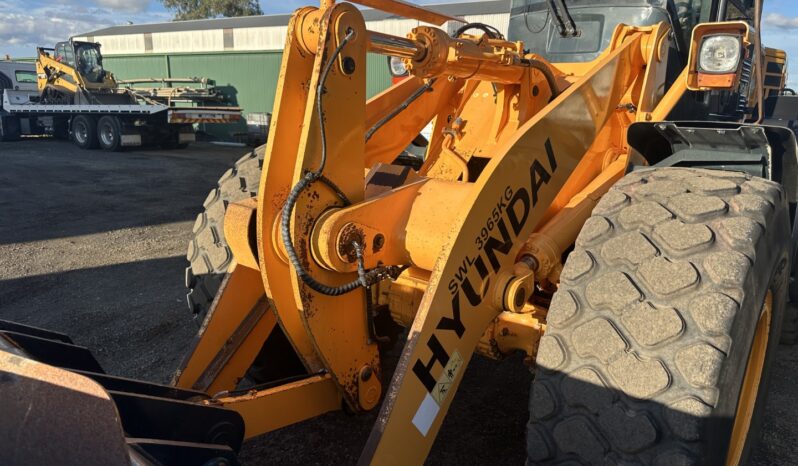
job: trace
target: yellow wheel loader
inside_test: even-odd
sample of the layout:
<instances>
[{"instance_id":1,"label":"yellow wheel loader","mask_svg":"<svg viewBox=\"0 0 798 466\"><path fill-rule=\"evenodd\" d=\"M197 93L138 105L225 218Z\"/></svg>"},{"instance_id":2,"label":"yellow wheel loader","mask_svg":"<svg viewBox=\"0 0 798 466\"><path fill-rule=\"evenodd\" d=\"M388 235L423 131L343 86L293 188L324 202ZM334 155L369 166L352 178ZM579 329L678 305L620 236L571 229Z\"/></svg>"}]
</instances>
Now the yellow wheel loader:
<instances>
[{"instance_id":1,"label":"yellow wheel loader","mask_svg":"<svg viewBox=\"0 0 798 466\"><path fill-rule=\"evenodd\" d=\"M781 119L769 119L766 108L791 104L783 95L784 55L766 50L760 42L761 0L591 2L560 0L514 0L509 38L485 24L462 24L450 34L436 25L463 21L400 0L360 0L354 2L424 23L401 37L368 31L360 10L352 4L327 0L296 11L289 22L268 145L241 160L209 195L189 249L189 301L201 326L170 386L106 375L87 349L76 346L64 335L8 322L0 323L0 397L3 401L0 463L160 464L234 464L241 442L334 410L380 412L358 464L423 464L474 354L497 360L521 351L533 373L526 449L529 464L744 464L759 431L768 378L784 316L793 259L797 164L795 135ZM366 59L369 52L400 58L410 77L366 100ZM429 122L434 128L419 169L394 162ZM767 96L784 100L766 106L765 63L781 59L781 82ZM384 349L401 344L401 356L392 375L382 367Z\"/></svg>"}]
</instances>

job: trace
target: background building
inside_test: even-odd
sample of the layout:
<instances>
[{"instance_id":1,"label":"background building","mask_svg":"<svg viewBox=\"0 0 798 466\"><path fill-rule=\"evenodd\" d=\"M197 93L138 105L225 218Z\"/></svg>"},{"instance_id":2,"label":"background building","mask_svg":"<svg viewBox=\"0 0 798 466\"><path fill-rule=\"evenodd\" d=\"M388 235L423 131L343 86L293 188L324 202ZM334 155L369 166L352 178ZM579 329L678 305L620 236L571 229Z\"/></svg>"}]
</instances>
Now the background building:
<instances>
[{"instance_id":1,"label":"background building","mask_svg":"<svg viewBox=\"0 0 798 466\"><path fill-rule=\"evenodd\" d=\"M291 15L272 15L150 24L117 26L91 32L74 39L101 43L105 67L120 79L176 77L206 77L215 81L217 88L227 96L230 102L243 108L245 114L271 112L288 22ZM510 0L491 1L429 6L439 11L464 18L467 22L482 22L493 26L506 33L509 17ZM418 21L399 18L376 10L364 10L368 29L403 36L414 27L420 25ZM372 96L391 85L385 57L369 55L367 94ZM220 139L234 139L234 134L246 131L243 125L209 125L207 131ZM460 23L453 23L447 27L458 28Z\"/></svg>"}]
</instances>

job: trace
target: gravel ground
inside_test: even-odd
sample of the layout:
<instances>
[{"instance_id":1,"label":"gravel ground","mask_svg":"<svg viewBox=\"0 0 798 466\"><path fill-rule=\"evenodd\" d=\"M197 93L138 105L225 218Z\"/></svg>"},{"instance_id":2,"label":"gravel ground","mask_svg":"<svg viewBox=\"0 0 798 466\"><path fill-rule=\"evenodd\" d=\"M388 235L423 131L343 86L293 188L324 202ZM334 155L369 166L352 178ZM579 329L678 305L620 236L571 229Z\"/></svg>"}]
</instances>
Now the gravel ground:
<instances>
[{"instance_id":1,"label":"gravel ground","mask_svg":"<svg viewBox=\"0 0 798 466\"><path fill-rule=\"evenodd\" d=\"M0 317L67 333L79 344L90 347L109 373L159 382L167 382L196 328L185 305L183 279L186 246L194 219L207 193L219 177L246 149L197 144L184 151L143 150L118 153L80 150L68 143L39 139L0 144ZM530 375L517 357L498 363L476 357L470 366L429 458L429 464L524 464L524 431ZM338 411L245 443L241 456L244 464L350 464L356 460L374 421L375 415L354 417ZM751 463L757 465L794 464L798 453L798 346L781 347L774 371L762 440Z\"/></svg>"}]
</instances>

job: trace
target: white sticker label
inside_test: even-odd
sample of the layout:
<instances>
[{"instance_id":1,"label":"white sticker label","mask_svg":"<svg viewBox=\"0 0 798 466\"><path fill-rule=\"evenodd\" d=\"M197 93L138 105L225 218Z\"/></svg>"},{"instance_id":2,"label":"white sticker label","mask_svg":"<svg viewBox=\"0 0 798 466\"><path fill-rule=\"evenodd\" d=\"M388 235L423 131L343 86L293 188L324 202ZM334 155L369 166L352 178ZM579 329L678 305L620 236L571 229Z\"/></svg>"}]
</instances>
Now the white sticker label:
<instances>
[{"instance_id":1,"label":"white sticker label","mask_svg":"<svg viewBox=\"0 0 798 466\"><path fill-rule=\"evenodd\" d=\"M440 409L439 405L437 403L429 393L427 393L413 418L412 422L422 435L422 436L426 436Z\"/></svg>"}]
</instances>

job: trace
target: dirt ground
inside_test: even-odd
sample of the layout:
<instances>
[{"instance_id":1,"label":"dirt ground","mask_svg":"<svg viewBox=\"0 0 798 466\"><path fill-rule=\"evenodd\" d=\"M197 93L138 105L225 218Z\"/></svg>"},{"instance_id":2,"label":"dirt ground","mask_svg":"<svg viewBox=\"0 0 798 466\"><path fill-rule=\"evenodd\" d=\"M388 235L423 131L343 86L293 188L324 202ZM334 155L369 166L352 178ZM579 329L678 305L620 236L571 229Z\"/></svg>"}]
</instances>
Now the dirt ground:
<instances>
[{"instance_id":1,"label":"dirt ground","mask_svg":"<svg viewBox=\"0 0 798 466\"><path fill-rule=\"evenodd\" d=\"M70 144L41 138L0 145L0 319L12 320L67 333L78 343L91 348L109 373L159 382L167 382L197 328L184 303L185 252L195 215L216 179L247 149L198 144L184 151L143 150L112 153L79 150ZM429 464L523 464L528 389L531 376L516 357L497 364L477 357L470 365L430 457ZM374 415L354 417L338 411L246 443L240 457L245 464L354 464L374 421ZM798 346L780 348L770 389L762 441L751 464L757 465L794 464L798 453Z\"/></svg>"}]
</instances>

